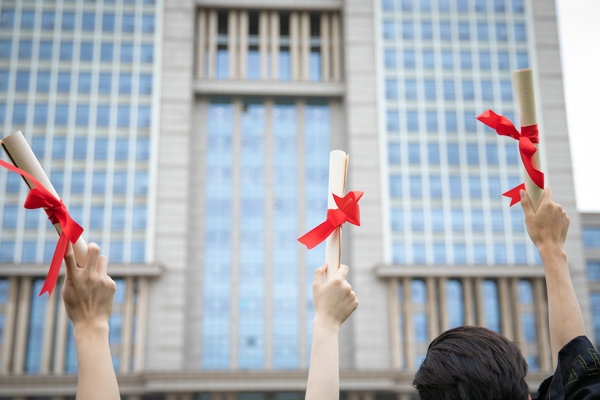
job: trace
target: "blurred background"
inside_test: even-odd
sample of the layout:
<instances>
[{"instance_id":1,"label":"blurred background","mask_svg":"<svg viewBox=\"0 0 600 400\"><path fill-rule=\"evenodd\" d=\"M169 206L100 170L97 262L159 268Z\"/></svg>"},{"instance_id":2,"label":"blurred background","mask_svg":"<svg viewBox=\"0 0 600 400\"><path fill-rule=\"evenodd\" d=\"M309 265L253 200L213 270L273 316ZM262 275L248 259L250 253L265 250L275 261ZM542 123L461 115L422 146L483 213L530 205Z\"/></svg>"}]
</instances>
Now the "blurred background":
<instances>
[{"instance_id":1,"label":"blurred background","mask_svg":"<svg viewBox=\"0 0 600 400\"><path fill-rule=\"evenodd\" d=\"M528 238L519 206L511 208L500 194L522 182L517 142L497 135L474 118L489 107L519 124L510 71L531 66L535 72L543 166L549 186L572 219L567 245L574 282L593 342L600 337L600 293L600 214L577 211L566 118L556 6L547 0L45 0L0 1L0 121L5 135L21 129L74 217L85 229L85 240L98 242L111 261L109 272L118 282L109 338L124 399L207 400L302 400L312 340L312 271L324 261L324 245L307 252L295 239L325 219L329 151L340 147L350 154L347 190L361 190L362 227L345 226L342 261L350 266L350 279L361 305L341 329L340 352L342 398L353 400L417 399L410 384L431 340L445 329L465 324L487 326L519 344L528 362L532 391L551 371L545 286L539 255ZM72 332L58 290L50 297L38 296L58 238L41 211L25 211L26 187L17 175L0 170L0 399L71 399L75 396L77 364ZM584 209L594 211L593 200Z\"/></svg>"}]
</instances>

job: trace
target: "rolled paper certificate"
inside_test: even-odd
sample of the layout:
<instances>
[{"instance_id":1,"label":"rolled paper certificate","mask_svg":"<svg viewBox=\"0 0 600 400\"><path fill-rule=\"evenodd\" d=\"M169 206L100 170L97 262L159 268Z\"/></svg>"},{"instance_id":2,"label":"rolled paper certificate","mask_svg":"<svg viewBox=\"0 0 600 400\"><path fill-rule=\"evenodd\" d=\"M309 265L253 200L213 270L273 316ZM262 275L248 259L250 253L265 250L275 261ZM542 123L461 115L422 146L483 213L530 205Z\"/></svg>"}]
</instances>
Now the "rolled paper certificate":
<instances>
[{"instance_id":1,"label":"rolled paper certificate","mask_svg":"<svg viewBox=\"0 0 600 400\"><path fill-rule=\"evenodd\" d=\"M0 140L0 144L14 166L23 170L31 175L36 179L51 193L59 200L59 196L32 150L20 130ZM81 266L85 265L87 261L87 245L84 239L80 237L73 246L75 256L77 263ZM62 232L62 229L59 223L53 224L59 236ZM35 185L26 178L22 177L30 189Z\"/></svg>"},{"instance_id":2,"label":"rolled paper certificate","mask_svg":"<svg viewBox=\"0 0 600 400\"><path fill-rule=\"evenodd\" d=\"M531 68L514 71L512 74L515 93L519 111L520 121L521 128L533 125L537 125L537 121L535 97L534 88L533 73ZM537 186L526 171L524 171L524 183L528 194L536 211L539 206L543 193L543 189ZM535 142L534 146L538 149L534 154L532 159L532 163L535 169L541 171L540 164L540 157L539 144Z\"/></svg>"},{"instance_id":3,"label":"rolled paper certificate","mask_svg":"<svg viewBox=\"0 0 600 400\"><path fill-rule=\"evenodd\" d=\"M346 153L340 150L335 150L330 152L329 179L328 202L328 209L334 209L338 208L332 194L343 197L344 193L347 170L348 157ZM328 265L327 281L329 281L340 266L341 246L341 227L337 227L333 232L326 240L326 255L325 260Z\"/></svg>"}]
</instances>

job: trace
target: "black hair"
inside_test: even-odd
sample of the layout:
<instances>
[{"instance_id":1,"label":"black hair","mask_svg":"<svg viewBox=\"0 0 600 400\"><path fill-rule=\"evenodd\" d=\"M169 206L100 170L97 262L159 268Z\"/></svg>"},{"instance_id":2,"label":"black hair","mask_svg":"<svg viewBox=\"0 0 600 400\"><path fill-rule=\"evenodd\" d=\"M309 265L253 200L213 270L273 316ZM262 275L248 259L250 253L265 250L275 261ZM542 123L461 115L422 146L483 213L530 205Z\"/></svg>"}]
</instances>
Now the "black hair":
<instances>
[{"instance_id":1,"label":"black hair","mask_svg":"<svg viewBox=\"0 0 600 400\"><path fill-rule=\"evenodd\" d=\"M527 364L518 347L503 336L485 328L470 326L465 326L448 330L432 341L428 349L426 357L416 374L413 382L422 400L481 400L528 399L528 387L525 381L527 370Z\"/></svg>"}]
</instances>

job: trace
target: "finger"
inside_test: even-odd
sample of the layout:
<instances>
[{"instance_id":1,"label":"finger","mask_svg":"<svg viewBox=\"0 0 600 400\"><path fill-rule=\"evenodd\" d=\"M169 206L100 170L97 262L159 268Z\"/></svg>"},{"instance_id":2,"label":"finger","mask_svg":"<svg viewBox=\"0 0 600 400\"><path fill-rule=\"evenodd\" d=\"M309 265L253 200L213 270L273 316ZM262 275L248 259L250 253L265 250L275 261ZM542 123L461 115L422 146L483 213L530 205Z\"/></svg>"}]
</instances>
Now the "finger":
<instances>
[{"instance_id":1,"label":"finger","mask_svg":"<svg viewBox=\"0 0 600 400\"><path fill-rule=\"evenodd\" d=\"M67 248L64 257L66 268L66 279L71 280L73 279L75 272L76 274L77 264L74 255L74 250L73 252L72 244L70 242L67 244Z\"/></svg>"},{"instance_id":2,"label":"finger","mask_svg":"<svg viewBox=\"0 0 600 400\"><path fill-rule=\"evenodd\" d=\"M338 270L336 272L335 276L343 280L344 279L345 279L348 273L349 269L347 265L342 264Z\"/></svg>"},{"instance_id":3,"label":"finger","mask_svg":"<svg viewBox=\"0 0 600 400\"><path fill-rule=\"evenodd\" d=\"M323 278L328 266L326 262L314 271L314 276L313 285L319 286L323 284Z\"/></svg>"},{"instance_id":4,"label":"finger","mask_svg":"<svg viewBox=\"0 0 600 400\"><path fill-rule=\"evenodd\" d=\"M522 190L520 191L521 199L520 203L521 205L524 213L526 217L535 214L534 209L533 211L533 206L529 197L526 191Z\"/></svg>"},{"instance_id":5,"label":"finger","mask_svg":"<svg viewBox=\"0 0 600 400\"><path fill-rule=\"evenodd\" d=\"M85 267L89 274L97 274L97 269L98 262L100 255L100 250L99 246L95 243L90 243L88 246L88 256L87 263Z\"/></svg>"},{"instance_id":6,"label":"finger","mask_svg":"<svg viewBox=\"0 0 600 400\"><path fill-rule=\"evenodd\" d=\"M552 189L550 187L546 187L544 190L544 198L548 197L548 201L552 201Z\"/></svg>"},{"instance_id":7,"label":"finger","mask_svg":"<svg viewBox=\"0 0 600 400\"><path fill-rule=\"evenodd\" d=\"M100 256L98 260L97 267L97 272L101 275L107 275L107 271L108 259L106 256Z\"/></svg>"}]
</instances>

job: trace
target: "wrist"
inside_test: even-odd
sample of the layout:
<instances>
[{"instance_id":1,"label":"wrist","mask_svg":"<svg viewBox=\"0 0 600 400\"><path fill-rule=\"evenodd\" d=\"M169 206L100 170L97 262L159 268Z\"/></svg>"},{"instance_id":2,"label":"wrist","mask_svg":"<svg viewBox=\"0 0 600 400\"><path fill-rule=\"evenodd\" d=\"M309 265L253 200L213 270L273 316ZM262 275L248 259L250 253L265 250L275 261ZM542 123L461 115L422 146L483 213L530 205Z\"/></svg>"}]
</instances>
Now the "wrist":
<instances>
[{"instance_id":1,"label":"wrist","mask_svg":"<svg viewBox=\"0 0 600 400\"><path fill-rule=\"evenodd\" d=\"M314 318L314 329L320 329L332 332L338 334L341 323L330 317L323 315L316 314Z\"/></svg>"},{"instance_id":2,"label":"wrist","mask_svg":"<svg viewBox=\"0 0 600 400\"><path fill-rule=\"evenodd\" d=\"M549 258L566 258L566 253L562 243L540 243L537 247L539 254L542 259Z\"/></svg>"},{"instance_id":3,"label":"wrist","mask_svg":"<svg viewBox=\"0 0 600 400\"><path fill-rule=\"evenodd\" d=\"M108 337L109 329L109 325L107 320L87 320L83 321L73 322L73 334L76 340L78 338L104 337Z\"/></svg>"}]
</instances>

